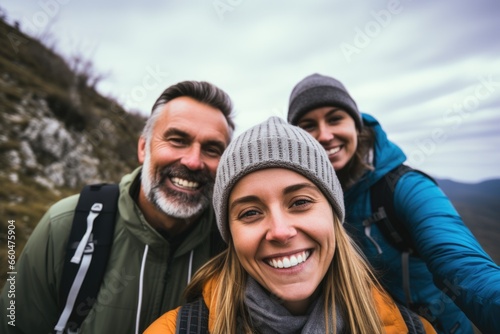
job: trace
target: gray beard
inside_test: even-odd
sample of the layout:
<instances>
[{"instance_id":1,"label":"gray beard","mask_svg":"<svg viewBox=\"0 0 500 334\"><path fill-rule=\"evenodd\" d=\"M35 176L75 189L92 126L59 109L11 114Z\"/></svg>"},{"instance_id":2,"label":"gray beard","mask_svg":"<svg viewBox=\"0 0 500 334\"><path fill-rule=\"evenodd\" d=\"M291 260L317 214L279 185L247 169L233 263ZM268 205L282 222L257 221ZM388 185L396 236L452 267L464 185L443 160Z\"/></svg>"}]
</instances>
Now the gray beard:
<instances>
[{"instance_id":1,"label":"gray beard","mask_svg":"<svg viewBox=\"0 0 500 334\"><path fill-rule=\"evenodd\" d=\"M159 210L168 216L181 219L186 219L194 217L204 211L209 205L211 201L211 197L206 194L211 194L213 186L203 193L196 195L190 195L170 189L165 189L160 181L155 179L151 172L149 151L147 151L143 167L141 181L142 186L147 199Z\"/></svg>"}]
</instances>

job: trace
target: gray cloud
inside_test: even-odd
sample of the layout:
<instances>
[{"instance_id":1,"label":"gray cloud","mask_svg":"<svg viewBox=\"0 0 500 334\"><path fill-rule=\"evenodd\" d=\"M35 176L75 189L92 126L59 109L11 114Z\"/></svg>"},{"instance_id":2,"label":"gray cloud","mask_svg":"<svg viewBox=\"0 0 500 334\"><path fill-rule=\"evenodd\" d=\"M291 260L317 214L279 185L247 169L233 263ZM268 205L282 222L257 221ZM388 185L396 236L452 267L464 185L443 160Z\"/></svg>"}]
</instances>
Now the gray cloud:
<instances>
[{"instance_id":1,"label":"gray cloud","mask_svg":"<svg viewBox=\"0 0 500 334\"><path fill-rule=\"evenodd\" d=\"M500 118L500 63L497 59L500 46L500 3L495 0L480 0L460 3L450 0L436 2L414 1L387 2L382 0L359 2L355 5L342 1L318 1L313 4L299 1L220 1L230 5L223 12L214 5L217 1L172 1L150 0L141 2L125 1L67 1L51 14L41 6L47 2L23 2L8 0L2 4L10 18L19 20L25 28L35 13L45 13L52 20L45 26L41 25L37 32L50 31L54 36L60 51L67 56L79 51L91 58L97 69L111 75L98 87L102 92L121 99L128 108L138 109L146 114L163 88L178 81L190 79L211 81L229 92L235 103L237 133L271 115L285 116L290 91L297 82L307 75L317 72L336 77L344 83L362 110L377 116L391 137L400 144L408 155L422 153L422 143L435 129L443 129L448 135L446 142L435 143L435 148L419 165L431 173L446 175L459 180L477 181L485 177L500 176L499 164ZM151 67L166 73L157 88L146 91L144 97L132 96ZM477 97L475 91L482 78L491 78L492 84ZM455 111L455 104L468 104L463 112ZM455 167L466 156L467 162Z\"/></svg>"}]
</instances>

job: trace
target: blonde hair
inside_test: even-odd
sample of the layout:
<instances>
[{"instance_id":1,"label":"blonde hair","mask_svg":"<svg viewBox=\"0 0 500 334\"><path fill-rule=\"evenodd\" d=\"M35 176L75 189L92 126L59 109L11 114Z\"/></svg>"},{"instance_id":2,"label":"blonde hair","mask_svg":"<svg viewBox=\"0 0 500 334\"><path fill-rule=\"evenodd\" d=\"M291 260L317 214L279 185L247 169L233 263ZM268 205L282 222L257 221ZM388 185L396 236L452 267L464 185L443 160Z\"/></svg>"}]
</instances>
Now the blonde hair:
<instances>
[{"instance_id":1,"label":"blonde hair","mask_svg":"<svg viewBox=\"0 0 500 334\"><path fill-rule=\"evenodd\" d=\"M326 324L325 332L336 332L336 306L340 307L340 312L344 323L350 333L359 334L369 333L380 334L384 333L373 296L374 289L382 289L376 280L369 266L352 240L347 234L338 218L334 215L334 227L336 249L332 262L322 282L324 293L324 304ZM244 302L244 297L247 274L241 265L237 257L232 239L230 236L228 248L205 265L196 273L186 291L186 298L190 300L201 296L204 284L212 279L216 279L216 319L213 333L242 333L249 334L254 332ZM333 323L329 324L329 319L333 319Z\"/></svg>"}]
</instances>

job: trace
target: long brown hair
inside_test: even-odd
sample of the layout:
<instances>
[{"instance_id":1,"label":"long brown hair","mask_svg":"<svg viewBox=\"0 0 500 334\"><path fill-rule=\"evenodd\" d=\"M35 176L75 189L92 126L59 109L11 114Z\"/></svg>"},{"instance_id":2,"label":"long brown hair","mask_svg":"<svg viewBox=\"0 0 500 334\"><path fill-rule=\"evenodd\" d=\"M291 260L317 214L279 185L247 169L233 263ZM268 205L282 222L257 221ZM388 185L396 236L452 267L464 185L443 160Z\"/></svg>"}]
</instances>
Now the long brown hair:
<instances>
[{"instance_id":1,"label":"long brown hair","mask_svg":"<svg viewBox=\"0 0 500 334\"><path fill-rule=\"evenodd\" d=\"M374 148L375 140L375 132L371 127L363 126L358 134L358 142L356 150L353 156L342 170L335 171L344 191L348 189L360 179L367 170L373 170L373 167L369 158L370 151Z\"/></svg>"},{"instance_id":2,"label":"long brown hair","mask_svg":"<svg viewBox=\"0 0 500 334\"><path fill-rule=\"evenodd\" d=\"M326 328L324 332L336 332L336 307L340 307L344 323L348 328L348 332L358 334L369 333L380 334L384 332L377 310L373 296L373 289L381 289L366 261L351 239L344 230L338 218L334 215L334 228L336 248L332 262L322 282L324 294ZM231 236L229 242L228 248L201 268L194 276L186 291L186 298L190 300L201 296L204 285L212 279L216 280L215 298L216 309L211 311L217 314L213 332L218 334L229 333L254 333L244 302L244 296L247 274L238 260ZM333 323L329 324L329 319L333 319Z\"/></svg>"}]
</instances>

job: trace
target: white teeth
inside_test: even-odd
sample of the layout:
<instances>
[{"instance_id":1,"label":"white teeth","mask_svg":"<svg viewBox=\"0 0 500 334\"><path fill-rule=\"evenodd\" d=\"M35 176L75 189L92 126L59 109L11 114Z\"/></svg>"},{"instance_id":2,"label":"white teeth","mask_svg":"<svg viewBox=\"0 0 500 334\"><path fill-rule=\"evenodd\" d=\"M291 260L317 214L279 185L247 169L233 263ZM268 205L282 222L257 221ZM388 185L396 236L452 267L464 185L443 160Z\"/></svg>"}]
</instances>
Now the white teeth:
<instances>
[{"instance_id":1,"label":"white teeth","mask_svg":"<svg viewBox=\"0 0 500 334\"><path fill-rule=\"evenodd\" d=\"M300 253L289 257L285 257L278 259L274 259L268 260L268 264L273 267L276 268L288 268L296 266L301 263L305 262L309 256L310 255L310 251L304 251Z\"/></svg>"},{"instance_id":2,"label":"white teeth","mask_svg":"<svg viewBox=\"0 0 500 334\"><path fill-rule=\"evenodd\" d=\"M329 150L326 150L327 154L334 154L338 152L339 150L340 152L340 146L338 147L336 147Z\"/></svg>"},{"instance_id":3,"label":"white teeth","mask_svg":"<svg viewBox=\"0 0 500 334\"><path fill-rule=\"evenodd\" d=\"M300 263L304 261L302 260L303 258L301 254L299 254L297 258L298 263Z\"/></svg>"},{"instance_id":4,"label":"white teeth","mask_svg":"<svg viewBox=\"0 0 500 334\"><path fill-rule=\"evenodd\" d=\"M184 179L179 179L181 178L173 177L175 178L171 178L172 183L173 183L178 186L185 188L195 189L198 188L199 184L198 182L189 181Z\"/></svg>"}]
</instances>

